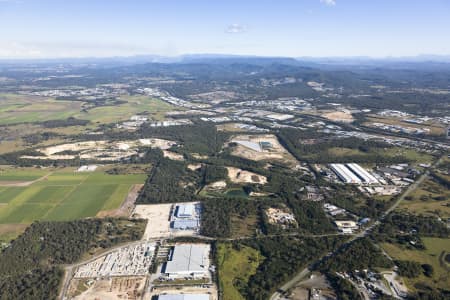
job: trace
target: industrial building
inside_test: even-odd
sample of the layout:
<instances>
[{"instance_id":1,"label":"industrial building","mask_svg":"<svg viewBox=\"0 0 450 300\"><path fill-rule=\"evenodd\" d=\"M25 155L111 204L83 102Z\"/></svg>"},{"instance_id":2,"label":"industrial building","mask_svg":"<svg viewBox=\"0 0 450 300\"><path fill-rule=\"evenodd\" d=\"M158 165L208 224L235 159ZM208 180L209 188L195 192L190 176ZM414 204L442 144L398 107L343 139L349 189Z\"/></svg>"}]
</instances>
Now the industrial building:
<instances>
[{"instance_id":1,"label":"industrial building","mask_svg":"<svg viewBox=\"0 0 450 300\"><path fill-rule=\"evenodd\" d=\"M359 165L355 163L349 163L347 164L330 164L330 167L334 172L342 181L346 183L361 184L379 184L379 181L371 174L366 170Z\"/></svg>"},{"instance_id":2,"label":"industrial building","mask_svg":"<svg viewBox=\"0 0 450 300\"><path fill-rule=\"evenodd\" d=\"M207 294L168 294L164 295L159 295L157 299L160 300L209 300L210 298L211 297Z\"/></svg>"},{"instance_id":3,"label":"industrial building","mask_svg":"<svg viewBox=\"0 0 450 300\"><path fill-rule=\"evenodd\" d=\"M169 255L169 259L163 269L163 273L167 275L170 278L184 278L188 277L193 279L207 277L209 276L209 266L210 262L209 260L210 244L177 244L173 249Z\"/></svg>"},{"instance_id":4,"label":"industrial building","mask_svg":"<svg viewBox=\"0 0 450 300\"><path fill-rule=\"evenodd\" d=\"M346 183L361 183L361 180L349 169L344 165L342 164L331 164L330 166L331 168L342 181Z\"/></svg>"},{"instance_id":5,"label":"industrial building","mask_svg":"<svg viewBox=\"0 0 450 300\"><path fill-rule=\"evenodd\" d=\"M181 218L192 218L194 215L195 208L194 204L181 204L176 206L176 211L175 213L176 217Z\"/></svg>"},{"instance_id":6,"label":"industrial building","mask_svg":"<svg viewBox=\"0 0 450 300\"><path fill-rule=\"evenodd\" d=\"M354 230L357 230L358 228L358 224L357 226L356 222L350 220L348 221L334 221L334 222L340 231L345 234L352 234Z\"/></svg>"},{"instance_id":7,"label":"industrial building","mask_svg":"<svg viewBox=\"0 0 450 300\"><path fill-rule=\"evenodd\" d=\"M361 179L366 183L371 184L377 184L379 183L377 179L371 174L359 165L355 163L350 163L346 164L346 166Z\"/></svg>"},{"instance_id":8,"label":"industrial building","mask_svg":"<svg viewBox=\"0 0 450 300\"><path fill-rule=\"evenodd\" d=\"M241 140L235 140L231 142L234 142L245 147L255 151L258 152L262 152L262 149L260 143L256 142L247 141Z\"/></svg>"},{"instance_id":9,"label":"industrial building","mask_svg":"<svg viewBox=\"0 0 450 300\"><path fill-rule=\"evenodd\" d=\"M200 224L198 219L188 219L184 220L174 220L172 223L172 227L173 229L186 230L195 230L199 228Z\"/></svg>"},{"instance_id":10,"label":"industrial building","mask_svg":"<svg viewBox=\"0 0 450 300\"><path fill-rule=\"evenodd\" d=\"M200 227L201 204L197 202L195 203L188 203L176 204L171 215L170 222L170 227L175 230L198 230Z\"/></svg>"}]
</instances>

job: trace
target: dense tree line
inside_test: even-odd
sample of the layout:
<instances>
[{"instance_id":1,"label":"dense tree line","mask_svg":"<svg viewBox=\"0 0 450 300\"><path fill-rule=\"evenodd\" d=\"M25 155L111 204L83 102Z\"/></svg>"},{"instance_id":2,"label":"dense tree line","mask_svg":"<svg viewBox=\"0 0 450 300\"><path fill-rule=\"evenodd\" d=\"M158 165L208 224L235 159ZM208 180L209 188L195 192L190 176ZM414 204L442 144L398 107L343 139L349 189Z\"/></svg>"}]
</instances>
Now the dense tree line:
<instances>
[{"instance_id":1,"label":"dense tree line","mask_svg":"<svg viewBox=\"0 0 450 300\"><path fill-rule=\"evenodd\" d=\"M62 264L74 263L90 250L97 248L108 248L119 243L140 239L145 228L145 220L131 220L107 218L108 219L89 219L64 222L36 222L31 225L15 240L0 253L0 299L55 299L62 276L62 271L58 266Z\"/></svg>"},{"instance_id":2,"label":"dense tree line","mask_svg":"<svg viewBox=\"0 0 450 300\"><path fill-rule=\"evenodd\" d=\"M137 200L138 203L158 203L175 202L192 201L196 196L196 190L200 187L201 173L189 170L184 162L176 161L165 158L161 158L153 167Z\"/></svg>"},{"instance_id":3,"label":"dense tree line","mask_svg":"<svg viewBox=\"0 0 450 300\"><path fill-rule=\"evenodd\" d=\"M306 265L315 258L326 252L331 251L337 247L342 243L343 239L339 237L307 238L287 237L276 237L272 238L266 238L247 240L242 243L260 251L265 258L258 268L256 273L250 277L249 281L244 289L246 299L268 299L275 289Z\"/></svg>"},{"instance_id":4,"label":"dense tree line","mask_svg":"<svg viewBox=\"0 0 450 300\"><path fill-rule=\"evenodd\" d=\"M201 226L201 233L207 236L224 238L230 236L232 232L231 222L231 218L233 215L237 215L243 219L249 215L253 215L258 213L258 204L257 202L242 198L205 198L203 202L203 208Z\"/></svg>"},{"instance_id":5,"label":"dense tree line","mask_svg":"<svg viewBox=\"0 0 450 300\"><path fill-rule=\"evenodd\" d=\"M331 190L326 193L326 202L333 204L339 207L343 208L352 213L360 217L367 217L374 218L378 216L387 209L390 205L390 201L380 201L367 196L358 191L357 189L352 186L347 185L343 186L344 185L331 184Z\"/></svg>"},{"instance_id":6,"label":"dense tree line","mask_svg":"<svg viewBox=\"0 0 450 300\"><path fill-rule=\"evenodd\" d=\"M360 294L356 288L347 280L330 272L326 274L326 276L335 293L338 300L355 300L362 299L361 295Z\"/></svg>"},{"instance_id":7,"label":"dense tree line","mask_svg":"<svg viewBox=\"0 0 450 300\"><path fill-rule=\"evenodd\" d=\"M61 127L80 126L84 126L90 123L90 121L88 120L77 119L73 117L70 117L66 119L56 120L50 120L41 122L40 125L46 128L57 128Z\"/></svg>"},{"instance_id":8,"label":"dense tree line","mask_svg":"<svg viewBox=\"0 0 450 300\"><path fill-rule=\"evenodd\" d=\"M312 136L310 131L302 131L297 129L287 128L280 130L277 135L280 141L298 160L313 163L331 163L335 162L348 163L352 162L359 163L389 163L410 162L407 158L399 156L392 157L381 154L376 150L393 147L385 142L377 141L367 141L353 137L337 139L332 139L320 135ZM336 147L358 150L364 154L334 155L327 150ZM304 139L317 139L316 143L304 143Z\"/></svg>"},{"instance_id":9,"label":"dense tree line","mask_svg":"<svg viewBox=\"0 0 450 300\"><path fill-rule=\"evenodd\" d=\"M388 215L379 226L374 229L374 236L376 240L381 241L395 242L395 240L399 235L412 234L416 234L420 236L427 236L444 238L449 236L450 230L443 222L432 216L415 215L407 213L398 212Z\"/></svg>"},{"instance_id":10,"label":"dense tree line","mask_svg":"<svg viewBox=\"0 0 450 300\"><path fill-rule=\"evenodd\" d=\"M60 267L41 267L40 268L32 269L25 273L4 277L0 277L0 300L22 299L25 300L35 300L39 299L44 300L56 299L58 295L58 292L64 272Z\"/></svg>"},{"instance_id":11,"label":"dense tree line","mask_svg":"<svg viewBox=\"0 0 450 300\"><path fill-rule=\"evenodd\" d=\"M338 252L324 260L318 267L321 270L325 272L333 272L337 271L342 272L352 272L355 270L382 268L389 268L393 267L392 261L382 253L382 251L377 247L367 238L362 238L344 246Z\"/></svg>"},{"instance_id":12,"label":"dense tree line","mask_svg":"<svg viewBox=\"0 0 450 300\"><path fill-rule=\"evenodd\" d=\"M151 127L144 124L137 133L143 137L156 137L178 141L184 146L173 150L189 153L197 153L207 155L214 155L220 151L228 136L226 133L217 131L216 127L210 123L202 122L198 122L192 125L164 127Z\"/></svg>"},{"instance_id":13,"label":"dense tree line","mask_svg":"<svg viewBox=\"0 0 450 300\"><path fill-rule=\"evenodd\" d=\"M422 274L423 270L424 271L420 263L414 261L404 260L395 260L395 264L398 268L398 273L399 275L404 277L413 278L417 277Z\"/></svg>"}]
</instances>

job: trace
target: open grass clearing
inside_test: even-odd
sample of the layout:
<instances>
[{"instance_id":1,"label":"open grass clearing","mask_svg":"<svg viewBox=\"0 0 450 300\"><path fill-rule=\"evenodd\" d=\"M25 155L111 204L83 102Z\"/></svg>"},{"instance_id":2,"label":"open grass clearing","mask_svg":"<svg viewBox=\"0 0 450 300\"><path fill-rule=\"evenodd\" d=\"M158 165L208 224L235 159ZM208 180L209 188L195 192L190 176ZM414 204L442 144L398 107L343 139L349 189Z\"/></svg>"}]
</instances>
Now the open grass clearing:
<instances>
[{"instance_id":1,"label":"open grass clearing","mask_svg":"<svg viewBox=\"0 0 450 300\"><path fill-rule=\"evenodd\" d=\"M402 260L409 260L418 262L422 264L429 264L433 266L434 272L432 278L427 277L423 274L416 278L404 278L405 281L409 289L415 290L414 284L421 282L423 282L431 286L439 288L448 288L450 285L450 266L443 264L443 258L446 253L450 253L450 239L436 238L422 238L425 245L426 249L422 251L418 250L409 250L399 245L384 243L381 246L392 258Z\"/></svg>"},{"instance_id":2,"label":"open grass clearing","mask_svg":"<svg viewBox=\"0 0 450 300\"><path fill-rule=\"evenodd\" d=\"M432 215L443 219L450 218L450 191L444 186L440 184L431 178L429 178L420 184L417 189L410 195L411 199L407 199L401 203L398 209L406 210L411 213L418 214Z\"/></svg>"},{"instance_id":3,"label":"open grass clearing","mask_svg":"<svg viewBox=\"0 0 450 300\"><path fill-rule=\"evenodd\" d=\"M259 265L265 258L256 250L250 247L244 246L240 246L239 250L233 248L230 243L219 243L217 249L218 267L220 276L219 277L219 282L220 288L223 292L223 299L232 300L243 300L244 298L240 293L235 284L239 281L242 282L247 283L249 279L256 271Z\"/></svg>"}]
</instances>

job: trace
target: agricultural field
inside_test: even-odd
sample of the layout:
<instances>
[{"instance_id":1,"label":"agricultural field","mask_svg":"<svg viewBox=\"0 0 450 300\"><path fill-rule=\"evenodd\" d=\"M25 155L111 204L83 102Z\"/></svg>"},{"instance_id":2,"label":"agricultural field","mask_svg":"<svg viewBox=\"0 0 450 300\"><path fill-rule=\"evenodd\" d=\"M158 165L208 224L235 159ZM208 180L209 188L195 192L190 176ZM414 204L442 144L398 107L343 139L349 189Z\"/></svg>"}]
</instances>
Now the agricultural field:
<instances>
[{"instance_id":1,"label":"agricultural field","mask_svg":"<svg viewBox=\"0 0 450 300\"><path fill-rule=\"evenodd\" d=\"M253 274L255 274L259 265L265 258L256 250L250 247L244 246L240 246L239 250L233 248L233 246L229 243L220 243L217 248L217 254L219 273L220 274L219 281L220 288L223 292L223 299L234 300L243 300L244 298L240 293L236 285L236 283L245 285Z\"/></svg>"},{"instance_id":2,"label":"agricultural field","mask_svg":"<svg viewBox=\"0 0 450 300\"><path fill-rule=\"evenodd\" d=\"M29 168L16 168L8 166L0 166L0 190L2 184L6 184L10 183L28 181L33 181L38 179L50 173L49 169Z\"/></svg>"},{"instance_id":3,"label":"agricultural field","mask_svg":"<svg viewBox=\"0 0 450 300\"><path fill-rule=\"evenodd\" d=\"M91 122L104 124L107 123L112 123L118 121L123 121L129 119L133 114L140 113L150 116L153 120L163 120L166 112L176 109L171 105L161 100L147 97L148 96L123 96L119 99L128 103L111 106L102 106L93 108L84 113L81 112L75 116L80 119L90 120Z\"/></svg>"},{"instance_id":4,"label":"agricultural field","mask_svg":"<svg viewBox=\"0 0 450 300\"><path fill-rule=\"evenodd\" d=\"M5 172L3 178L13 180L16 186L0 186L0 224L28 224L36 220L42 220L63 221L96 216L99 211L117 209L125 199L132 186L136 184L141 184L145 181L146 175L142 174L118 175L109 175L102 171L77 173L72 168L59 169L38 170L33 173L26 169ZM31 184L27 185L28 180L34 180ZM38 172L46 171L47 174Z\"/></svg>"},{"instance_id":5,"label":"agricultural field","mask_svg":"<svg viewBox=\"0 0 450 300\"><path fill-rule=\"evenodd\" d=\"M48 98L26 95L4 94L0 94L0 125L12 124L28 122L37 122L49 120L55 120L66 119L80 111L82 102L74 101L61 101Z\"/></svg>"},{"instance_id":6,"label":"agricultural field","mask_svg":"<svg viewBox=\"0 0 450 300\"><path fill-rule=\"evenodd\" d=\"M155 120L160 120L164 118L166 112L175 110L173 106L163 101L145 96L124 96L119 99L127 102L117 105L93 107L84 112L82 109L83 102L79 101L69 101L57 100L50 98L25 95L5 94L0 94L0 125L39 122L51 120L62 120L71 117L90 121L93 123L106 124L126 120L136 113L146 113Z\"/></svg>"},{"instance_id":7,"label":"agricultural field","mask_svg":"<svg viewBox=\"0 0 450 300\"><path fill-rule=\"evenodd\" d=\"M404 278L406 284L410 290L415 290L414 286L416 283L423 282L431 286L439 288L448 288L450 285L450 264L445 261L445 256L450 253L450 239L432 238L422 238L426 249L421 251L419 250L408 250L399 245L386 243L382 244L383 249L394 259L407 260L415 261L424 264L429 264L433 266L434 272L432 278L427 277L423 274L416 278Z\"/></svg>"}]
</instances>

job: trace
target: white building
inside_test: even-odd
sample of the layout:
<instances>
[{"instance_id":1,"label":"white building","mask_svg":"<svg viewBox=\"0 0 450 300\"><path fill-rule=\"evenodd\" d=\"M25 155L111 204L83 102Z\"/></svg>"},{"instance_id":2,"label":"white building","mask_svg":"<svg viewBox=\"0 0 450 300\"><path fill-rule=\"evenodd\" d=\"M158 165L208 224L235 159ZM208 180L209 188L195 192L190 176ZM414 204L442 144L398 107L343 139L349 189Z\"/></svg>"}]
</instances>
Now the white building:
<instances>
[{"instance_id":1,"label":"white building","mask_svg":"<svg viewBox=\"0 0 450 300\"><path fill-rule=\"evenodd\" d=\"M209 260L210 244L177 244L174 248L167 263L163 271L169 278L183 278L187 277L194 278L198 278L207 277L209 274L209 268L210 262Z\"/></svg>"},{"instance_id":2,"label":"white building","mask_svg":"<svg viewBox=\"0 0 450 300\"><path fill-rule=\"evenodd\" d=\"M379 183L377 179L371 174L363 168L358 164L354 163L349 163L345 165L354 173L366 183L371 184L377 184Z\"/></svg>"},{"instance_id":3,"label":"white building","mask_svg":"<svg viewBox=\"0 0 450 300\"><path fill-rule=\"evenodd\" d=\"M361 179L356 176L352 171L348 169L345 165L341 164L331 164L330 166L331 168L336 174L340 179L346 183L361 183Z\"/></svg>"}]
</instances>

